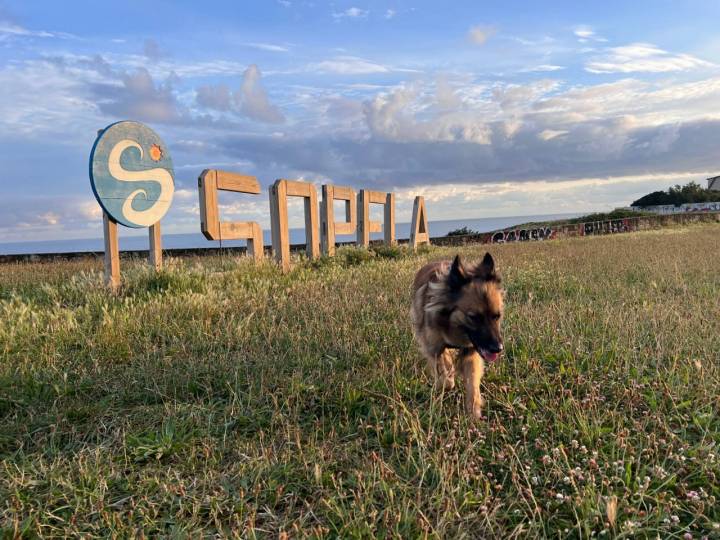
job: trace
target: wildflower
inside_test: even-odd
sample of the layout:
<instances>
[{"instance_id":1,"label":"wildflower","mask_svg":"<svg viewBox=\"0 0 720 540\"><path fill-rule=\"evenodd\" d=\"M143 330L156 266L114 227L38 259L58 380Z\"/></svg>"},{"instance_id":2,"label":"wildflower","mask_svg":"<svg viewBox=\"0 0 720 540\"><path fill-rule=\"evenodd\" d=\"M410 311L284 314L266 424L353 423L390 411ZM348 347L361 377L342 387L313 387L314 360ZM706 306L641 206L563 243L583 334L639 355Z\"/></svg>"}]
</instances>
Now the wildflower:
<instances>
[{"instance_id":1,"label":"wildflower","mask_svg":"<svg viewBox=\"0 0 720 540\"><path fill-rule=\"evenodd\" d=\"M670 519L671 519L672 522L676 524L679 523L680 520L678 516L676 515L671 515Z\"/></svg>"},{"instance_id":2,"label":"wildflower","mask_svg":"<svg viewBox=\"0 0 720 540\"><path fill-rule=\"evenodd\" d=\"M546 454L546 455L543 456L541 462L545 465L549 464L551 461L551 460L550 456Z\"/></svg>"},{"instance_id":3,"label":"wildflower","mask_svg":"<svg viewBox=\"0 0 720 540\"><path fill-rule=\"evenodd\" d=\"M683 537L684 540L692 540L693 538L692 534L688 532L684 534Z\"/></svg>"},{"instance_id":4,"label":"wildflower","mask_svg":"<svg viewBox=\"0 0 720 540\"><path fill-rule=\"evenodd\" d=\"M563 501L565 497L564 497L563 493L557 493L556 496L555 496L558 501Z\"/></svg>"}]
</instances>

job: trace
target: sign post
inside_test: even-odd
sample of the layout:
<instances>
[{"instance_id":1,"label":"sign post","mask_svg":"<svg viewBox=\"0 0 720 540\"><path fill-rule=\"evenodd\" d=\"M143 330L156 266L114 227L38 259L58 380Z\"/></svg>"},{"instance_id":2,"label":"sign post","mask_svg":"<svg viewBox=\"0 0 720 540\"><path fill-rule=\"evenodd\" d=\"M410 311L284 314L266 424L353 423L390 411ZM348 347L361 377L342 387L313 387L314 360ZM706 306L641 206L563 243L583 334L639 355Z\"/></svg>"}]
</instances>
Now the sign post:
<instances>
[{"instance_id":1,"label":"sign post","mask_svg":"<svg viewBox=\"0 0 720 540\"><path fill-rule=\"evenodd\" d=\"M132 228L149 228L149 264L158 271L162 266L162 250L160 221L170 207L174 193L174 178L172 164L168 150L158 135L145 125L135 122L123 121L112 124L99 132L90 156L90 182L96 198L103 210L103 226L105 246L105 275L108 286L115 290L120 284L119 248L118 241L118 224Z\"/></svg>"}]
</instances>

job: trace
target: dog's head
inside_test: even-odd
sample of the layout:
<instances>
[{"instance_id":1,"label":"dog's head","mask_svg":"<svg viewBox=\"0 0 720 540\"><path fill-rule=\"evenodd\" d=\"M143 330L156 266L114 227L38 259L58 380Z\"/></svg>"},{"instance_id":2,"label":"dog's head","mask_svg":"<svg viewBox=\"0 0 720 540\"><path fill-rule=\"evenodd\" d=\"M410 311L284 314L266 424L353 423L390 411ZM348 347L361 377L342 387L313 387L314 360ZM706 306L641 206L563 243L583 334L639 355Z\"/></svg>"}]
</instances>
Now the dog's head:
<instances>
[{"instance_id":1,"label":"dog's head","mask_svg":"<svg viewBox=\"0 0 720 540\"><path fill-rule=\"evenodd\" d=\"M453 300L453 309L450 316L450 321L456 328L461 329L478 352L488 361L495 361L504 348L501 330L501 324L503 313L503 292L500 278L496 272L494 260L487 252L482 261L474 266L465 266L460 259L459 255L455 257L448 274L447 281L448 289Z\"/></svg>"}]
</instances>

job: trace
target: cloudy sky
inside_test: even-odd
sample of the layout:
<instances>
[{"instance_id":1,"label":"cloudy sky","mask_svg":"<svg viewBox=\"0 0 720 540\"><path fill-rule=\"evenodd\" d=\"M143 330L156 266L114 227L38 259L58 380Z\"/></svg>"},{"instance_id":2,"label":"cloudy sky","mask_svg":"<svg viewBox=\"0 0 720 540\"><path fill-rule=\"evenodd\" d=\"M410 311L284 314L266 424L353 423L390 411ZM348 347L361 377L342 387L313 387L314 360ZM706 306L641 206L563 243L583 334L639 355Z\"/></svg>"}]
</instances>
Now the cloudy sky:
<instances>
[{"instance_id":1,"label":"cloudy sky","mask_svg":"<svg viewBox=\"0 0 720 540\"><path fill-rule=\"evenodd\" d=\"M100 212L89 185L87 160L97 130L119 119L147 122L167 142L175 165L176 199L164 222L166 232L199 232L196 178L204 168L219 168L256 175L265 187L280 177L397 191L399 221L409 220L412 195L425 194L431 220L600 210L625 205L648 191L720 173L720 3L716 0L550 1L306 1L302 0L224 1L14 1L0 3L0 242L101 236ZM223 196L223 216L269 222L267 192L259 196Z\"/></svg>"}]
</instances>

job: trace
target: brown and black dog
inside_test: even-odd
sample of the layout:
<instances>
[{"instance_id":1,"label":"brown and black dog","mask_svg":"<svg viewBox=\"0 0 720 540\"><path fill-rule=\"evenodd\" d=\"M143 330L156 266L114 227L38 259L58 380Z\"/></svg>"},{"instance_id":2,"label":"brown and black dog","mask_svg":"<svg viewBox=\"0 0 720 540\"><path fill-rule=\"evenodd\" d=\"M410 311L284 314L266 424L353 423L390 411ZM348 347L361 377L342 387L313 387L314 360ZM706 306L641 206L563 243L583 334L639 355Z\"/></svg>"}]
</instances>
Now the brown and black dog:
<instances>
[{"instance_id":1,"label":"brown and black dog","mask_svg":"<svg viewBox=\"0 0 720 540\"><path fill-rule=\"evenodd\" d=\"M480 382L484 372L484 360L494 361L503 350L503 343L500 326L503 314L503 292L492 256L488 252L478 265L465 266L457 255L453 262L441 261L428 264L419 270L413 282L411 316L415 338L427 360L428 369L438 388L454 389L455 367L453 349L458 350L456 361L464 381L466 393L466 410L476 418L481 418L484 401L480 393Z\"/></svg>"}]
</instances>

